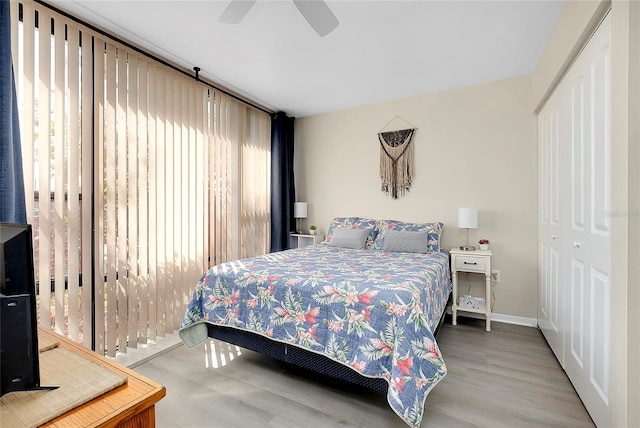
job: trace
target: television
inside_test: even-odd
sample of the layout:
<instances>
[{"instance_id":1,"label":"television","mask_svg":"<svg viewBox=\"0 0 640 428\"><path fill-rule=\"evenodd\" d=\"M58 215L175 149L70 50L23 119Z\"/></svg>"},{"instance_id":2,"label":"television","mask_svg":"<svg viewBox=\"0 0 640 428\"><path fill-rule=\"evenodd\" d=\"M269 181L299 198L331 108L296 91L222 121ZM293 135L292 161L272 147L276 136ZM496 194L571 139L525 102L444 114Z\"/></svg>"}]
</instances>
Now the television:
<instances>
[{"instance_id":1,"label":"television","mask_svg":"<svg viewBox=\"0 0 640 428\"><path fill-rule=\"evenodd\" d=\"M39 353L37 334L36 294L34 270L32 229L30 224L0 223L0 390L0 396L13 391L19 391L52 388L40 386Z\"/></svg>"}]
</instances>

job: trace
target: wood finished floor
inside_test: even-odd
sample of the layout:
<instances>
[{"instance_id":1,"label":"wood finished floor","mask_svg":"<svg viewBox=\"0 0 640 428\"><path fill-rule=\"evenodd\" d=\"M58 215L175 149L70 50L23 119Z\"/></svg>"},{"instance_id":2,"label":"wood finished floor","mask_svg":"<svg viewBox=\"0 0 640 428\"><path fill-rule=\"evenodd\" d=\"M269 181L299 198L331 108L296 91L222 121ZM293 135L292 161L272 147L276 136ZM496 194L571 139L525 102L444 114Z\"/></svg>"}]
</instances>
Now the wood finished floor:
<instances>
[{"instance_id":1,"label":"wood finished floor","mask_svg":"<svg viewBox=\"0 0 640 428\"><path fill-rule=\"evenodd\" d=\"M408 427L389 407L384 394L343 383L284 364L253 352L213 340L191 350L182 345L133 369L165 386L168 395L156 405L157 427L221 427L225 428L246 427L404 427ZM448 318L438 337L438 344L447 364L448 374L427 397L422 427L594 427L593 423L571 384L538 329L493 322L491 332L484 331L484 321L460 317L455 328Z\"/></svg>"}]
</instances>

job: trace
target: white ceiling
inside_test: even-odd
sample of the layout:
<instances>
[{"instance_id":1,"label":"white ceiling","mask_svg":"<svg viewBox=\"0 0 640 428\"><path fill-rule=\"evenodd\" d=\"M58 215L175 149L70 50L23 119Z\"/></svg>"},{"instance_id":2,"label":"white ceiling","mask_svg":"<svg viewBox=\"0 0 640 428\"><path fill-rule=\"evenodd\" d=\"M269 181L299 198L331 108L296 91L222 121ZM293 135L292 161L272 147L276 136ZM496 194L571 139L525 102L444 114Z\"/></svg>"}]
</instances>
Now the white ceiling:
<instances>
[{"instance_id":1,"label":"white ceiling","mask_svg":"<svg viewBox=\"0 0 640 428\"><path fill-rule=\"evenodd\" d=\"M200 75L248 97L270 109L299 117L533 73L563 4L562 0L460 1L375 1L326 1L340 22L336 30L321 38L308 24L291 0L259 0L239 24L222 24L217 21L229 1L113 0L50 0L56 6L114 33L189 69L201 67Z\"/></svg>"}]
</instances>

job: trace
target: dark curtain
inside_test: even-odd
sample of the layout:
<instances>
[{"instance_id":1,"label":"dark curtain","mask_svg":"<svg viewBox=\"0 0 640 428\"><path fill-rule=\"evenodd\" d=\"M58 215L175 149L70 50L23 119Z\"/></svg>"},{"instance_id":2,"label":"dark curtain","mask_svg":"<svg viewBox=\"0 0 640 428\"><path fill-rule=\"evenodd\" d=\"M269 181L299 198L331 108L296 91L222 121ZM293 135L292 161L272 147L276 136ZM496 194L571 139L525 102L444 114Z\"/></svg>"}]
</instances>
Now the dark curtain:
<instances>
[{"instance_id":1,"label":"dark curtain","mask_svg":"<svg viewBox=\"0 0 640 428\"><path fill-rule=\"evenodd\" d=\"M283 111L272 116L271 155L271 252L289 249L290 241L290 233L293 229L293 206L295 198L294 173L293 171L294 153L294 118L287 116Z\"/></svg>"},{"instance_id":2,"label":"dark curtain","mask_svg":"<svg viewBox=\"0 0 640 428\"><path fill-rule=\"evenodd\" d=\"M11 54L11 35L10 0L0 0L0 222L19 223L26 223L26 213L19 124L16 94Z\"/></svg>"}]
</instances>

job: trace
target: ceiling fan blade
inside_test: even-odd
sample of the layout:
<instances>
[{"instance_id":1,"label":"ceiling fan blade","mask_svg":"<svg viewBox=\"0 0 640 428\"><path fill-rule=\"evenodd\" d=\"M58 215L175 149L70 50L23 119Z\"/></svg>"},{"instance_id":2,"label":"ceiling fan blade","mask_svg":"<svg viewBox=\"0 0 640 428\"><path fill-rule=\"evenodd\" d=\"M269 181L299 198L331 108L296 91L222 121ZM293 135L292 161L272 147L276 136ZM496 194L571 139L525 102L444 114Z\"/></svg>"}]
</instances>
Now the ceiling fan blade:
<instances>
[{"instance_id":1,"label":"ceiling fan blade","mask_svg":"<svg viewBox=\"0 0 640 428\"><path fill-rule=\"evenodd\" d=\"M250 10L256 2L256 0L232 0L223 12L219 18L219 22L231 24L238 24Z\"/></svg>"},{"instance_id":2,"label":"ceiling fan blade","mask_svg":"<svg viewBox=\"0 0 640 428\"><path fill-rule=\"evenodd\" d=\"M308 22L320 36L324 36L331 32L338 26L339 21L324 0L292 0L300 12Z\"/></svg>"}]
</instances>

